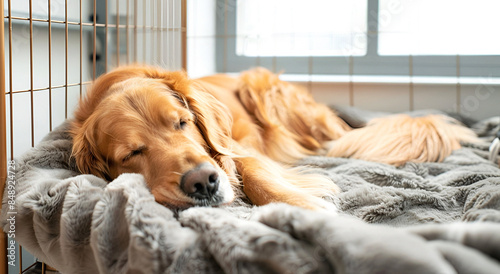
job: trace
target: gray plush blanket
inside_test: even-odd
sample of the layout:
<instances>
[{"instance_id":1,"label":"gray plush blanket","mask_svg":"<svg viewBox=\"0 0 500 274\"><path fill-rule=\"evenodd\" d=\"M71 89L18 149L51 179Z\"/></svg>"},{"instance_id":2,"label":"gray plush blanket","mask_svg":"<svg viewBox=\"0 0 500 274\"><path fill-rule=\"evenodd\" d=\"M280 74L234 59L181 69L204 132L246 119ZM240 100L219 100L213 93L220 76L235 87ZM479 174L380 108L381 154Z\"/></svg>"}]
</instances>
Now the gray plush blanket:
<instances>
[{"instance_id":1,"label":"gray plush blanket","mask_svg":"<svg viewBox=\"0 0 500 274\"><path fill-rule=\"evenodd\" d=\"M500 273L500 168L487 160L487 149L500 119L498 117L469 125L485 138L484 144L467 145L450 156L442 163L407 164L399 168L381 164L350 159L319 157L304 158L298 165L305 165L332 178L343 190L336 202L338 213L310 211L282 204L254 207L241 200L230 206L218 208L192 208L178 213L156 204L141 175L125 174L108 184L95 176L78 174L70 164L71 139L65 132L66 124L53 131L38 145L16 160L15 206L9 207L9 197L4 196L2 216L4 232L10 230L7 220L15 211L16 225L16 240L37 257L64 273L367 273ZM342 116L362 122L364 115L344 112Z\"/></svg>"}]
</instances>

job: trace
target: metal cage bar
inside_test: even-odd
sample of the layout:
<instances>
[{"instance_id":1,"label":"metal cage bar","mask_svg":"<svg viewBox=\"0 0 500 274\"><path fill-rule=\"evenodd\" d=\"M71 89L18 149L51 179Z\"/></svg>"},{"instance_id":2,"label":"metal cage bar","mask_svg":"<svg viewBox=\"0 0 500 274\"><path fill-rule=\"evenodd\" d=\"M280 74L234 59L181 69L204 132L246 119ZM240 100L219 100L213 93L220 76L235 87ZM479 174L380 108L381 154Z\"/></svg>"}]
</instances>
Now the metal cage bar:
<instances>
[{"instance_id":1,"label":"metal cage bar","mask_svg":"<svg viewBox=\"0 0 500 274\"><path fill-rule=\"evenodd\" d=\"M93 71L93 75L92 79L95 80L97 71L96 70L97 56L96 52L97 46L97 18L96 13L97 15L97 9L96 4L97 6L97 0L94 0L93 3L93 41L93 54L92 59L93 65L92 63Z\"/></svg>"},{"instance_id":2,"label":"metal cage bar","mask_svg":"<svg viewBox=\"0 0 500 274\"><path fill-rule=\"evenodd\" d=\"M182 4L181 11L181 47L182 61L181 59L182 67L186 72L187 70L187 0L181 0L181 6Z\"/></svg>"},{"instance_id":3,"label":"metal cage bar","mask_svg":"<svg viewBox=\"0 0 500 274\"><path fill-rule=\"evenodd\" d=\"M84 0L80 0L79 5L80 3L79 16L80 21L79 24L80 28L79 29L79 34L80 34L79 39L80 45L79 43L80 57L80 72L79 79L81 84L83 81L83 31L82 12L82 1ZM83 85L80 85L80 98L83 94Z\"/></svg>"},{"instance_id":4,"label":"metal cage bar","mask_svg":"<svg viewBox=\"0 0 500 274\"><path fill-rule=\"evenodd\" d=\"M129 46L130 42L129 37L129 26L130 28L129 22L130 12L129 14L130 9L130 5L129 0L127 0L126 3L126 25L125 29L126 33L126 54L127 58L126 59L127 63L130 63L130 59Z\"/></svg>"},{"instance_id":5,"label":"metal cage bar","mask_svg":"<svg viewBox=\"0 0 500 274\"><path fill-rule=\"evenodd\" d=\"M106 1L105 6L105 37L108 37L109 22L108 21L108 10L109 12L108 5L108 1ZM104 69L106 73L108 70L108 41L106 38L104 42L105 44L105 52Z\"/></svg>"},{"instance_id":6,"label":"metal cage bar","mask_svg":"<svg viewBox=\"0 0 500 274\"><path fill-rule=\"evenodd\" d=\"M32 4L32 0L29 0L29 22L30 44L30 86L29 93L30 91L31 117L31 134L32 146L34 146L34 107L34 75L33 46L33 17L32 13L33 11ZM11 100L10 101L12 106L12 99L14 91L10 89ZM13 124L11 119L11 134L13 134L12 126ZM11 86L13 81L11 77L10 82ZM10 67L9 71L12 71L12 67ZM10 118L13 117L11 112ZM12 72L8 75L12 76ZM10 55L10 59L13 57ZM10 145L13 147L13 144ZM13 152L10 154L13 155ZM10 12L10 6L9 9ZM10 139L13 140L13 138Z\"/></svg>"},{"instance_id":7,"label":"metal cage bar","mask_svg":"<svg viewBox=\"0 0 500 274\"><path fill-rule=\"evenodd\" d=\"M6 141L7 143L6 134L6 107L5 96L6 92L5 87L5 52L4 29L4 19L2 18L0 25L0 96L0 163L0 193L2 198L3 196L4 190L7 177L7 148ZM7 247L7 237L1 229L0 234L0 272L7 273L7 269L8 269L6 253ZM0 9L3 15L4 7L4 1L0 0Z\"/></svg>"},{"instance_id":8,"label":"metal cage bar","mask_svg":"<svg viewBox=\"0 0 500 274\"><path fill-rule=\"evenodd\" d=\"M65 92L65 118L68 118L68 41L69 37L68 12L68 0L65 0L65 88L64 86Z\"/></svg>"},{"instance_id":9,"label":"metal cage bar","mask_svg":"<svg viewBox=\"0 0 500 274\"><path fill-rule=\"evenodd\" d=\"M53 127L52 123L53 119L52 118L52 32L51 11L51 0L48 0L48 57L48 66L49 76L48 78L49 82L49 86L48 90L49 94L49 128L51 132ZM34 146L34 141L32 141L32 146ZM32 134L34 134L34 130L33 129Z\"/></svg>"},{"instance_id":10,"label":"metal cage bar","mask_svg":"<svg viewBox=\"0 0 500 274\"><path fill-rule=\"evenodd\" d=\"M116 60L117 58L116 63L118 67L120 64L120 15L119 4L119 0L116 0L116 13L117 11L116 20Z\"/></svg>"}]
</instances>

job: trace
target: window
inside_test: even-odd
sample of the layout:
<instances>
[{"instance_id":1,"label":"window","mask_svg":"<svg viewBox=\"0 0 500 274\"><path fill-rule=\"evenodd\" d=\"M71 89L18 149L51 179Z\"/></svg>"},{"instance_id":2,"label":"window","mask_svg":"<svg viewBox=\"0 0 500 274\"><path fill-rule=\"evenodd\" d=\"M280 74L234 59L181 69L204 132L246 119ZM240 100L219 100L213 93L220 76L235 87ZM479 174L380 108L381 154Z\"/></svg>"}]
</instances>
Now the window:
<instances>
[{"instance_id":1,"label":"window","mask_svg":"<svg viewBox=\"0 0 500 274\"><path fill-rule=\"evenodd\" d=\"M494 0L478 0L474 1L460 0L446 0L434 1L430 0L408 1L380 0L378 30L379 34L378 54L384 55L500 55L500 35L498 35L500 24L498 20L498 12L500 8L500 1Z\"/></svg>"},{"instance_id":2,"label":"window","mask_svg":"<svg viewBox=\"0 0 500 274\"><path fill-rule=\"evenodd\" d=\"M221 72L237 72L253 66L263 66L290 74L325 75L396 76L434 76L455 78L460 77L500 77L500 36L496 34L500 29L496 13L500 8L500 2L495 0L480 0L476 1L456 0L433 1L429 0L414 1L410 0L313 0L309 1L289 0L217 0L217 29L216 54L217 70Z\"/></svg>"},{"instance_id":3,"label":"window","mask_svg":"<svg viewBox=\"0 0 500 274\"><path fill-rule=\"evenodd\" d=\"M236 19L237 43L236 47L237 55L250 56L342 56L350 55L361 56L366 54L366 18L367 4L366 0L344 1L318 0L278 0L274 1L262 0L240 0L237 6Z\"/></svg>"}]
</instances>

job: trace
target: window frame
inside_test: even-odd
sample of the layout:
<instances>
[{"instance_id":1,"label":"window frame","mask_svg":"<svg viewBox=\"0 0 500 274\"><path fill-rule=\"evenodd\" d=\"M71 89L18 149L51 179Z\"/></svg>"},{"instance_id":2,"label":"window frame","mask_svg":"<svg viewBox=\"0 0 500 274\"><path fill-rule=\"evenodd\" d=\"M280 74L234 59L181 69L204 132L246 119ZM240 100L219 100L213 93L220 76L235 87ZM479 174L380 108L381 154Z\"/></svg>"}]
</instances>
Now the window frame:
<instances>
[{"instance_id":1,"label":"window frame","mask_svg":"<svg viewBox=\"0 0 500 274\"><path fill-rule=\"evenodd\" d=\"M217 0L216 39L216 70L220 72L233 73L257 66L267 67L276 72L284 72L288 74L325 75L356 75L379 76L420 76L443 77L500 77L500 55L410 55L388 56L378 54L378 32L379 0L368 0L367 23L367 53L363 56L349 56L269 57L253 57L236 55L236 10L238 1Z\"/></svg>"}]
</instances>

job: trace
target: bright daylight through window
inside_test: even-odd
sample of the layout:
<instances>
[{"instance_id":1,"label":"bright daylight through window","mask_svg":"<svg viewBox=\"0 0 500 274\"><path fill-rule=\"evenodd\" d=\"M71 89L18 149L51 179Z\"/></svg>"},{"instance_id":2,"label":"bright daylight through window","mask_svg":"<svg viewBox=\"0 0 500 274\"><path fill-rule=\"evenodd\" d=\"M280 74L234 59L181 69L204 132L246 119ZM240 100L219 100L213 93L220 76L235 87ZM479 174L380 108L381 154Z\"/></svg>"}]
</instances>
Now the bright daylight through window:
<instances>
[{"instance_id":1,"label":"bright daylight through window","mask_svg":"<svg viewBox=\"0 0 500 274\"><path fill-rule=\"evenodd\" d=\"M239 0L237 7L237 43L236 50L237 55L250 56L342 56L348 55L361 56L366 54L367 8L367 0L340 1L322 0Z\"/></svg>"},{"instance_id":2,"label":"bright daylight through window","mask_svg":"<svg viewBox=\"0 0 500 274\"><path fill-rule=\"evenodd\" d=\"M384 55L500 55L500 23L499 19L500 1L496 0L441 0L437 1L429 0L379 0L378 54Z\"/></svg>"}]
</instances>

